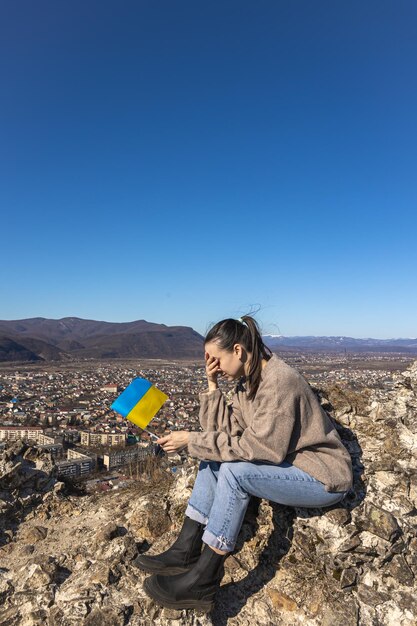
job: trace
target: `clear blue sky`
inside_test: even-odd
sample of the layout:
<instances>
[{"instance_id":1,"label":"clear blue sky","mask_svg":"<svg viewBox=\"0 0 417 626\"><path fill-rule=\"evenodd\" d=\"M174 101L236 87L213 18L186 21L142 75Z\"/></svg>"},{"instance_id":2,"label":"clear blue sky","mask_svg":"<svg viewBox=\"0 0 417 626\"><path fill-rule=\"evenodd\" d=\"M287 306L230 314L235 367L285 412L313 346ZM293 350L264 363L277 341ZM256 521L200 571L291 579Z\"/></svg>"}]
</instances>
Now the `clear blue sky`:
<instances>
[{"instance_id":1,"label":"clear blue sky","mask_svg":"<svg viewBox=\"0 0 417 626\"><path fill-rule=\"evenodd\" d=\"M203 333L210 323L227 316L238 316L257 303L263 307L257 316L266 331L288 335L342 335L384 338L417 336L417 66L417 3L413 0L352 0L343 3L332 0L186 0L70 0L19 0L0 4L0 53L1 75L0 121L1 291L0 319L75 316L112 321L141 319L173 325L189 325Z\"/></svg>"}]
</instances>

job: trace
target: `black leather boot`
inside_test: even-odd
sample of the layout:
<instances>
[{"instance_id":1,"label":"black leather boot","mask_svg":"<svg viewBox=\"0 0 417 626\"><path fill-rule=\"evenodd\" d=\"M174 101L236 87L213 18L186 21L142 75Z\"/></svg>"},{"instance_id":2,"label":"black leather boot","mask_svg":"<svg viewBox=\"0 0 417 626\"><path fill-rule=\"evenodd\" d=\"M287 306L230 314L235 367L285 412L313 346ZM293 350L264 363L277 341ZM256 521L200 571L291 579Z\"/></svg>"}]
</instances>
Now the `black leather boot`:
<instances>
[{"instance_id":1,"label":"black leather boot","mask_svg":"<svg viewBox=\"0 0 417 626\"><path fill-rule=\"evenodd\" d=\"M168 576L157 574L145 580L144 587L147 594L159 604L167 608L178 609L194 609L205 612L211 611L214 606L215 595L219 587L224 572L223 563L228 554L222 555L218 554L206 545L198 561L188 572L173 576Z\"/></svg>"},{"instance_id":2,"label":"black leather boot","mask_svg":"<svg viewBox=\"0 0 417 626\"><path fill-rule=\"evenodd\" d=\"M178 537L172 546L164 552L158 555L140 555L133 561L133 565L149 573L158 573L170 575L179 574L185 572L197 562L201 553L202 541L202 537L204 530L204 525L185 516L183 526Z\"/></svg>"}]
</instances>

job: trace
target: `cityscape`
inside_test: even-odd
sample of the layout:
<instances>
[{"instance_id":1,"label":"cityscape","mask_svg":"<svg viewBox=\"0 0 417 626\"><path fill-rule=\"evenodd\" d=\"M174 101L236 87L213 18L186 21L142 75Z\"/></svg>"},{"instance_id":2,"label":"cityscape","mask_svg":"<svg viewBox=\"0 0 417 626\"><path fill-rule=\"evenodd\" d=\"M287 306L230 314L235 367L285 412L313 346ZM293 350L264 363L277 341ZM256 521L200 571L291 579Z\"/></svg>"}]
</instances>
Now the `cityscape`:
<instances>
[{"instance_id":1,"label":"cityscape","mask_svg":"<svg viewBox=\"0 0 417 626\"><path fill-rule=\"evenodd\" d=\"M22 365L2 364L0 371L0 446L4 448L7 442L26 439L42 453L50 455L58 478L87 482L91 489L125 484L140 477L145 460L161 454L169 471L175 472L177 465L185 461L184 455L164 455L153 442L150 434L111 410L110 406L115 399L135 377L147 378L169 397L147 429L158 437L172 430L199 430L199 393L206 389L205 368L202 361L168 361L156 360L119 360L108 363L94 361ZM366 397L365 390L371 390L382 398L391 387L393 373L406 368L414 360L405 354L287 353L280 356L299 370L318 392L335 386ZM231 399L233 384L219 381L223 390Z\"/></svg>"}]
</instances>

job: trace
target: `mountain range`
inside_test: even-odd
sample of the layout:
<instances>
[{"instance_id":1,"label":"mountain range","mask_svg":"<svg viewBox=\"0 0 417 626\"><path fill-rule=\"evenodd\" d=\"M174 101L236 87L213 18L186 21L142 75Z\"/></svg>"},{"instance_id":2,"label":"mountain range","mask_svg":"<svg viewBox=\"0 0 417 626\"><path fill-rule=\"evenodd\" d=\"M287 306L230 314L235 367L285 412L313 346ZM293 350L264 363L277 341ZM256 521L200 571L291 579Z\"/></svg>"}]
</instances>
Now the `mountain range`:
<instances>
[{"instance_id":1,"label":"mountain range","mask_svg":"<svg viewBox=\"0 0 417 626\"><path fill-rule=\"evenodd\" d=\"M180 326L168 326L140 320L122 323L88 320L75 317L68 317L56 320L38 317L29 319L0 321L0 362L17 361L55 361L83 359L142 358L161 358L165 359L202 358L203 352L203 337L190 327ZM323 351L342 352L346 350L357 352L386 352L417 353L417 339L358 339L341 336L302 336L288 337L272 335L264 335L264 341L274 351Z\"/></svg>"},{"instance_id":2,"label":"mountain range","mask_svg":"<svg viewBox=\"0 0 417 626\"><path fill-rule=\"evenodd\" d=\"M20 320L0 321L0 361L38 361L67 360L89 358L105 359L118 358L201 358L203 353L203 338L190 327L178 326L168 326L140 320L124 323L117 323L82 319L75 317L68 317L57 320L42 318L35 318Z\"/></svg>"},{"instance_id":3,"label":"mountain range","mask_svg":"<svg viewBox=\"0 0 417 626\"><path fill-rule=\"evenodd\" d=\"M369 338L361 339L343 336L299 336L287 337L280 335L264 335L263 338L265 343L273 350L315 351L329 351L342 352L345 350L356 352L393 352L417 354L417 338L377 339Z\"/></svg>"}]
</instances>

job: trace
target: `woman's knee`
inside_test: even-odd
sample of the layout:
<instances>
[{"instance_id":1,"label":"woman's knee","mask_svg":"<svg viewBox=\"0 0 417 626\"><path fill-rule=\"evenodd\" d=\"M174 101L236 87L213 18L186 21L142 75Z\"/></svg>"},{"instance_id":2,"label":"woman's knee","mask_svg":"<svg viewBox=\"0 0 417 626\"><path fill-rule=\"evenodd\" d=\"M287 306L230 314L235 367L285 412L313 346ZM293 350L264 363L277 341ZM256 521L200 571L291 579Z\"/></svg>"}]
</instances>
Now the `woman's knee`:
<instances>
[{"instance_id":1,"label":"woman's knee","mask_svg":"<svg viewBox=\"0 0 417 626\"><path fill-rule=\"evenodd\" d=\"M227 497L232 493L239 499L246 499L250 496L242 484L243 480L242 481L243 476L241 472L243 463L237 462L222 462L218 475L218 484L217 488L219 491L219 497Z\"/></svg>"},{"instance_id":2,"label":"woman's knee","mask_svg":"<svg viewBox=\"0 0 417 626\"><path fill-rule=\"evenodd\" d=\"M239 486L241 485L242 478L249 473L250 473L251 465L249 462L241 462L238 461L234 462L225 462L221 463L219 471L219 480L226 480L230 484L235 484Z\"/></svg>"}]
</instances>

